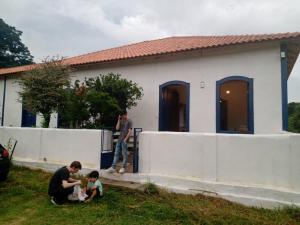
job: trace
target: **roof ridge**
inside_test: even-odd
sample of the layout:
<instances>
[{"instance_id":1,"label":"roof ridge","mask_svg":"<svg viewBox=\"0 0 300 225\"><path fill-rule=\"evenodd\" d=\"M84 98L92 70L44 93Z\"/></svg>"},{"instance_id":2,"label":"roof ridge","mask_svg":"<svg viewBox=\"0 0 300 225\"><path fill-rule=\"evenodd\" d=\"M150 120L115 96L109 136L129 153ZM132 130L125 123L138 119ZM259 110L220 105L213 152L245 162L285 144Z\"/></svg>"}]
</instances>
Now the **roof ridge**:
<instances>
[{"instance_id":1,"label":"roof ridge","mask_svg":"<svg viewBox=\"0 0 300 225\"><path fill-rule=\"evenodd\" d=\"M78 55L65 58L65 60L71 59L79 57L86 56L93 54L120 48L138 45L143 43L147 43L155 41L163 40L167 39L188 38L215 38L234 37L238 37L257 36L269 36L280 35L289 34L300 33L298 32L287 32L283 33L265 34L245 34L239 35L241 34L229 35L201 35L181 36L174 36L166 37L155 39L146 40L134 43L127 44L109 48L91 52Z\"/></svg>"},{"instance_id":2,"label":"roof ridge","mask_svg":"<svg viewBox=\"0 0 300 225\"><path fill-rule=\"evenodd\" d=\"M87 53L74 56L66 58L67 59L69 59L82 56L93 54L104 51L108 51L113 49L117 49L119 48L132 46L148 42L156 41L166 39L172 38L170 37L164 37L166 38L162 38L150 40L146 40L134 43L127 44L119 46L109 48L96 51Z\"/></svg>"}]
</instances>

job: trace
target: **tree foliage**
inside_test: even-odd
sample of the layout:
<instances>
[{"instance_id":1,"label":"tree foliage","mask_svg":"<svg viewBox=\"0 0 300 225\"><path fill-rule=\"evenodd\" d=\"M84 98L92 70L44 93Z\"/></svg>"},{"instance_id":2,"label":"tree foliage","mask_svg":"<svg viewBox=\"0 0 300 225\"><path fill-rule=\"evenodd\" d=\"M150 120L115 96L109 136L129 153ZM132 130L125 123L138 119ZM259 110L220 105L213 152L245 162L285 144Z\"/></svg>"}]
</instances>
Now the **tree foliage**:
<instances>
[{"instance_id":1,"label":"tree foliage","mask_svg":"<svg viewBox=\"0 0 300 225\"><path fill-rule=\"evenodd\" d=\"M73 90L69 93L73 93L73 97L69 97L68 101L64 102L61 108L66 109L68 105L73 105L72 110L60 110L60 113L62 120L66 120L60 124L65 127L66 124L77 124L77 127L87 128L91 128L114 127L116 115L122 110L130 108L137 105L137 101L142 98L142 88L132 81L121 78L120 74L109 73L105 75L100 74L98 77L86 79L84 83L79 86L79 80L72 86ZM83 112L81 108L77 104L80 99L82 105L83 104L89 115L87 118L86 111ZM79 96L74 94L79 87L84 90L83 94ZM81 118L82 119L76 119L76 115ZM71 127L73 126L66 126Z\"/></svg>"},{"instance_id":2,"label":"tree foliage","mask_svg":"<svg viewBox=\"0 0 300 225\"><path fill-rule=\"evenodd\" d=\"M111 97L115 98L117 101L119 106L122 110L126 109L130 109L132 107L137 105L137 100L140 100L142 96L142 88L140 87L135 83L133 81L122 78L120 74L116 74L110 73L106 75L101 74L97 77L86 80L87 87L94 90L98 92L102 92L109 93Z\"/></svg>"},{"instance_id":3,"label":"tree foliage","mask_svg":"<svg viewBox=\"0 0 300 225\"><path fill-rule=\"evenodd\" d=\"M88 111L88 106L86 100L86 89L84 85L85 84L80 84L78 80L74 83L74 85L67 88L63 91L64 95L63 100L60 104L58 109L59 119L58 117L59 123L61 127L75 128L79 128L84 126L89 119L90 115Z\"/></svg>"},{"instance_id":4,"label":"tree foliage","mask_svg":"<svg viewBox=\"0 0 300 225\"><path fill-rule=\"evenodd\" d=\"M65 93L64 88L69 85L70 81L70 68L66 65L63 64L62 60L57 57L51 58L46 58L39 64L30 71L23 74L18 82L21 88L19 95L26 109L33 113L41 113L44 120L43 127L49 127L50 117L53 112L57 111L57 107L63 102L65 97Z\"/></svg>"},{"instance_id":5,"label":"tree foliage","mask_svg":"<svg viewBox=\"0 0 300 225\"><path fill-rule=\"evenodd\" d=\"M96 128L109 127L113 126L113 119L120 110L120 108L116 99L112 97L109 93L93 90L89 90L87 96L87 100L89 107L89 111L91 116L91 120L89 124L88 125L89 128Z\"/></svg>"},{"instance_id":6,"label":"tree foliage","mask_svg":"<svg viewBox=\"0 0 300 225\"><path fill-rule=\"evenodd\" d=\"M298 133L300 133L300 103L299 103L291 102L293 103L289 103L288 108L288 131Z\"/></svg>"},{"instance_id":7,"label":"tree foliage","mask_svg":"<svg viewBox=\"0 0 300 225\"><path fill-rule=\"evenodd\" d=\"M10 67L24 65L32 64L33 62L33 57L30 53L27 47L21 42L21 38L22 32L18 30L17 31L15 27L10 26L4 22L4 20L0 18L0 68Z\"/></svg>"}]
</instances>

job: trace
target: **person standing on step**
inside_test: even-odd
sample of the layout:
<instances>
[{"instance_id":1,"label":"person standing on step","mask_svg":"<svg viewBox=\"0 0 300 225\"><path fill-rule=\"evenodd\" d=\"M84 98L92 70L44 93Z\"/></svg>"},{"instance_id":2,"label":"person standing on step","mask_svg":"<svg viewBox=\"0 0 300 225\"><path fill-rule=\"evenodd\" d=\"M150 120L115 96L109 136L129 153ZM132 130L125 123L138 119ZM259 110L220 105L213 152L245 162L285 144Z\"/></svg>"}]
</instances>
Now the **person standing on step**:
<instances>
[{"instance_id":1,"label":"person standing on step","mask_svg":"<svg viewBox=\"0 0 300 225\"><path fill-rule=\"evenodd\" d=\"M116 164L119 158L120 153L122 149L122 153L123 157L122 167L119 171L120 175L124 173L127 165L128 157L128 148L127 144L129 140L131 134L132 128L132 121L128 118L127 111L125 110L118 116L118 120L116 126L116 130L120 130L120 133L115 149L114 159L112 164L110 168L106 170L108 171L106 172L114 173L116 170Z\"/></svg>"}]
</instances>

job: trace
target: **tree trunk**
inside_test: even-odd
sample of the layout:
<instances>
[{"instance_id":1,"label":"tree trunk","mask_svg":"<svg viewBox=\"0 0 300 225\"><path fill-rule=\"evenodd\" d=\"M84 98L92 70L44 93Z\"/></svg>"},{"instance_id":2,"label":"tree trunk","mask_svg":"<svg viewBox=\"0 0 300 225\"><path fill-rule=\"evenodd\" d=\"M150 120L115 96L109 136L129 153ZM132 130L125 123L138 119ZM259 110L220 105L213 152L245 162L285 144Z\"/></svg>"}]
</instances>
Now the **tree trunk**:
<instances>
[{"instance_id":1,"label":"tree trunk","mask_svg":"<svg viewBox=\"0 0 300 225\"><path fill-rule=\"evenodd\" d=\"M51 118L51 114L47 113L45 113L44 112L43 117L44 118L43 125L42 124L43 128L49 128L50 118Z\"/></svg>"}]
</instances>

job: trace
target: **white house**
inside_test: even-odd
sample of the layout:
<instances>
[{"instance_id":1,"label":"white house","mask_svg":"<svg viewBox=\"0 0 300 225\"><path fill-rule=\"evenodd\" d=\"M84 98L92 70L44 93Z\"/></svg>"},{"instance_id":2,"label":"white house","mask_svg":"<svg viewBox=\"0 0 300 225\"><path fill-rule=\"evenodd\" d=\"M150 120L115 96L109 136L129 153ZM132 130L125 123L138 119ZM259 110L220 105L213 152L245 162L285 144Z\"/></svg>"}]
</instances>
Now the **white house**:
<instances>
[{"instance_id":1,"label":"white house","mask_svg":"<svg viewBox=\"0 0 300 225\"><path fill-rule=\"evenodd\" d=\"M290 33L253 35L174 37L142 42L68 58L64 62L72 66L74 70L72 79L79 80L111 72L120 74L127 79L134 81L143 87L144 96L137 106L129 111L135 127L144 128L140 138L140 143L137 174L112 175L113 178L143 182L150 181L165 187L185 192L204 193L213 193L226 198L251 205L273 206L279 204L295 204L300 206L300 135L287 133L287 81L300 51L300 32ZM12 136L19 141L15 156L21 162L28 162L37 165L64 164L79 157L85 168L99 168L99 146L104 144L99 138L103 131L98 131L28 128L23 129L15 127L39 125L40 119L22 109L22 104L16 101L19 89L15 81L22 72L30 70L33 66L21 66L12 68L0 69L0 96L1 114L0 143ZM57 127L57 121L54 114L50 122L52 127ZM81 150L88 146L90 155Z\"/></svg>"},{"instance_id":2,"label":"white house","mask_svg":"<svg viewBox=\"0 0 300 225\"><path fill-rule=\"evenodd\" d=\"M204 132L253 133L257 134L270 133L277 133L287 129L287 80L299 53L300 33L285 33L281 34L259 35L173 37L137 43L65 59L65 63L70 64L76 71L72 74L74 79L82 80L86 77L92 77L110 72L119 73L124 77L138 83L144 90L143 99L129 113L134 122L134 127L140 127L148 131L179 131ZM21 66L12 68L0 69L0 85L1 125L6 126L24 126L41 125L30 118L24 110L22 114L22 104L16 101L18 88L15 80L21 72L29 70L32 66ZM57 123L53 118L51 126L56 127Z\"/></svg>"}]
</instances>

